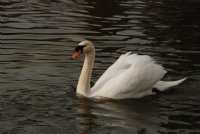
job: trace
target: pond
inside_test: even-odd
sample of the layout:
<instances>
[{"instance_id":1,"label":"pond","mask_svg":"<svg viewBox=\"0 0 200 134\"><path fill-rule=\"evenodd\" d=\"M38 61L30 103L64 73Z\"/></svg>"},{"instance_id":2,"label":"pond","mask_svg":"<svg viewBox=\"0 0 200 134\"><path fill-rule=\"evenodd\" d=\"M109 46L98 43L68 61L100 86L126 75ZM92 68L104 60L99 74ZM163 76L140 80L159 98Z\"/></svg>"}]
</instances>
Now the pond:
<instances>
[{"instance_id":1,"label":"pond","mask_svg":"<svg viewBox=\"0 0 200 134\"><path fill-rule=\"evenodd\" d=\"M151 1L139 0L79 0L75 1L71 0L1 0L1 79L0 102L0 132L4 134L30 134L28 133L43 134L78 134L89 133L96 134L98 133L107 134L196 134L200 133L200 24L200 1L193 0L189 1L155 0ZM83 63L84 59L83 55L74 60L71 60L76 45L83 40L90 40L95 45L96 51L96 56L91 83L92 86L105 70L117 60L120 55L130 51L142 55L150 55L157 63L162 65L169 72L164 76L163 80L176 80L188 77L186 81L170 90L167 94L161 94L149 96L138 99L112 100L106 100L90 99L76 95L76 87Z\"/></svg>"}]
</instances>

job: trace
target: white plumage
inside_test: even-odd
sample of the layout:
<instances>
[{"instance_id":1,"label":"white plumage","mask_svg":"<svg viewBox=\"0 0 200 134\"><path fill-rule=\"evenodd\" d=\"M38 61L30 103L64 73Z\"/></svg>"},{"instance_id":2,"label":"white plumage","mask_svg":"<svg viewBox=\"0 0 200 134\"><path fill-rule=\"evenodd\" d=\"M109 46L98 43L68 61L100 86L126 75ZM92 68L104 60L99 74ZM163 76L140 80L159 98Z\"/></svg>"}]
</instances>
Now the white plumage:
<instances>
[{"instance_id":1,"label":"white plumage","mask_svg":"<svg viewBox=\"0 0 200 134\"><path fill-rule=\"evenodd\" d=\"M95 51L94 47L92 43L88 41L84 41L79 44L79 46L84 46L83 51L86 55L86 57L77 88L77 92L87 97L104 97L116 99L135 98L140 98L147 95L155 94L155 92L152 92L152 88L155 88L161 91L163 91L184 81L187 78L177 81L168 82L160 81L166 72L163 67L155 63L155 62L150 56L144 55L131 54L131 52L121 55L117 61L106 70L104 74L100 77L93 87L90 90L90 83L88 87L88 82L90 82L91 72L93 66Z\"/></svg>"}]
</instances>

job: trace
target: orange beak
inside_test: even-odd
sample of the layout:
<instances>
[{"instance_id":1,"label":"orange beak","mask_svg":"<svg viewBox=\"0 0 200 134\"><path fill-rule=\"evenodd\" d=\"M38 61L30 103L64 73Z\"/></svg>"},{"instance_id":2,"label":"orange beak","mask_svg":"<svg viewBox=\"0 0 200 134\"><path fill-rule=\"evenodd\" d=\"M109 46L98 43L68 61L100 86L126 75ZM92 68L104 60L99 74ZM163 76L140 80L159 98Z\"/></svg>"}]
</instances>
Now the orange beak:
<instances>
[{"instance_id":1,"label":"orange beak","mask_svg":"<svg viewBox=\"0 0 200 134\"><path fill-rule=\"evenodd\" d=\"M71 59L74 59L79 56L82 52L83 51L79 49L78 52L75 52Z\"/></svg>"}]
</instances>

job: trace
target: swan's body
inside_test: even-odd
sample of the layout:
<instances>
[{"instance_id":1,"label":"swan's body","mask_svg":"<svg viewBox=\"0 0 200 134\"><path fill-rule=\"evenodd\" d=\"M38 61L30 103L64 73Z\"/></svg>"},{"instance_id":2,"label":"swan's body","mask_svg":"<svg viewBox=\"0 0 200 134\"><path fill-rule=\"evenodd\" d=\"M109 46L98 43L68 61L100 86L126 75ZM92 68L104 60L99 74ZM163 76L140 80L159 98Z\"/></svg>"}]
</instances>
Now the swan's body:
<instances>
[{"instance_id":1,"label":"swan's body","mask_svg":"<svg viewBox=\"0 0 200 134\"><path fill-rule=\"evenodd\" d=\"M169 82L160 81L166 72L163 67L155 63L150 56L127 53L120 56L118 60L111 66L106 70L104 74L100 77L93 87L90 90L90 83L91 75L95 57L95 50L94 46L91 42L87 41L83 41L75 49L76 53L71 57L74 59L83 52L85 53L85 59L77 87L77 92L87 97L104 97L116 99L135 98L139 98L147 95L156 94L156 93L152 91L153 88L158 90L163 91L171 87L179 84L185 80L186 78L177 81L173 81Z\"/></svg>"}]
</instances>

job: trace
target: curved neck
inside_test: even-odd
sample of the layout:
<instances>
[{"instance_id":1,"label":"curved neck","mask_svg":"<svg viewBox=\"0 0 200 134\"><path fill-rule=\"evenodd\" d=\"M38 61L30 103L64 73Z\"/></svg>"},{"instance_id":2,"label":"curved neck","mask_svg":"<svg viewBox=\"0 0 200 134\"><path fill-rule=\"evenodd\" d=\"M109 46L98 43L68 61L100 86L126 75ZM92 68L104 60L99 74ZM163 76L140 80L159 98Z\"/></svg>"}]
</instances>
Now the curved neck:
<instances>
[{"instance_id":1,"label":"curved neck","mask_svg":"<svg viewBox=\"0 0 200 134\"><path fill-rule=\"evenodd\" d=\"M85 54L85 59L84 64L82 69L81 74L79 78L79 81L77 87L77 92L85 96L87 96L89 94L90 90L90 82L92 71L93 66L95 57L95 50L87 54Z\"/></svg>"}]
</instances>

